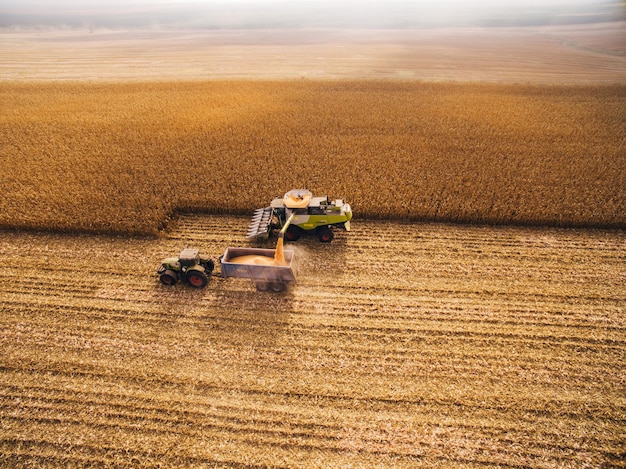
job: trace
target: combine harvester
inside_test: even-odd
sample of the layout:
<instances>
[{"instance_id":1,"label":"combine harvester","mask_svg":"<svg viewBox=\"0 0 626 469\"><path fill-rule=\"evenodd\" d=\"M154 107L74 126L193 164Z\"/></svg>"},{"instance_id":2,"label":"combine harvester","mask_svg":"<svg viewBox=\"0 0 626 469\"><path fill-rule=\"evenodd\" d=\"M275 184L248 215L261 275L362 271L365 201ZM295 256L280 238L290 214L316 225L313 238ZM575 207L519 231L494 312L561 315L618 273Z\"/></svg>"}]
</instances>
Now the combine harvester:
<instances>
[{"instance_id":1,"label":"combine harvester","mask_svg":"<svg viewBox=\"0 0 626 469\"><path fill-rule=\"evenodd\" d=\"M343 229L349 232L352 215L351 206L340 199L331 201L327 196L319 197L313 197L312 193L305 189L295 189L288 192L281 198L275 198L268 207L255 210L247 235L248 239L267 239L271 233L277 230L283 230L286 241L297 241L303 234L314 233L321 242L328 243L332 241L334 237L333 228ZM290 224L286 223L288 219L292 220Z\"/></svg>"}]
</instances>

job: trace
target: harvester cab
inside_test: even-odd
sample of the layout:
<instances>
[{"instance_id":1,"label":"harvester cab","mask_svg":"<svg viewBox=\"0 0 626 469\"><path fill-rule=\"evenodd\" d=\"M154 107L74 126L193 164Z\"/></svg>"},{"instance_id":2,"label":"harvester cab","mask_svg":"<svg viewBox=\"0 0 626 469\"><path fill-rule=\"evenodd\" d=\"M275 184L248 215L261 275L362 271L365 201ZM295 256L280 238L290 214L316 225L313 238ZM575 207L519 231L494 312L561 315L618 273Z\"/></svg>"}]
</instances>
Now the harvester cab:
<instances>
[{"instance_id":1,"label":"harvester cab","mask_svg":"<svg viewBox=\"0 0 626 469\"><path fill-rule=\"evenodd\" d=\"M247 235L249 239L261 238L266 239L273 232L285 228L284 237L286 241L296 241L305 233L315 234L321 242L327 243L332 241L334 237L333 228L349 231L352 217L351 206L340 199L332 200L326 196L314 197L311 192L305 189L295 189L286 193L282 198L278 197L271 201L270 206L255 210Z\"/></svg>"}]
</instances>

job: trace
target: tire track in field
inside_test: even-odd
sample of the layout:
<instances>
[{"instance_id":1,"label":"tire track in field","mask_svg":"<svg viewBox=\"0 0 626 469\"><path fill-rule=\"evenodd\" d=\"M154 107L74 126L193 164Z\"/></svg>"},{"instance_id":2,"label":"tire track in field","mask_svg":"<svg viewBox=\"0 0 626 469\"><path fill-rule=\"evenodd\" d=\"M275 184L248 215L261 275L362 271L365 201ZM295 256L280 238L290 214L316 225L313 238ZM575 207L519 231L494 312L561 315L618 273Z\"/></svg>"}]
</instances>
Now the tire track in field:
<instances>
[{"instance_id":1,"label":"tire track in field","mask_svg":"<svg viewBox=\"0 0 626 469\"><path fill-rule=\"evenodd\" d=\"M170 289L159 284L154 273L160 258L175 254L184 247L195 247L217 259L227 246L245 246L246 217L181 216L162 239L0 233L2 264L0 339L0 414L5 422L0 440L4 461L116 464L131 454L139 462L158 461L173 465L220 463L300 467L305 460L313 467L391 465L414 468L415 463L555 467L587 460L593 465L609 464L620 456L620 432L626 422L625 381L626 334L623 320L625 239L622 232L482 227L354 221L352 233L340 233L329 246L308 238L287 247L295 250L299 271L297 287L285 294L259 293L248 280L220 278L218 269L205 290L197 291L180 284ZM26 263L29 275L20 275Z\"/></svg>"}]
</instances>

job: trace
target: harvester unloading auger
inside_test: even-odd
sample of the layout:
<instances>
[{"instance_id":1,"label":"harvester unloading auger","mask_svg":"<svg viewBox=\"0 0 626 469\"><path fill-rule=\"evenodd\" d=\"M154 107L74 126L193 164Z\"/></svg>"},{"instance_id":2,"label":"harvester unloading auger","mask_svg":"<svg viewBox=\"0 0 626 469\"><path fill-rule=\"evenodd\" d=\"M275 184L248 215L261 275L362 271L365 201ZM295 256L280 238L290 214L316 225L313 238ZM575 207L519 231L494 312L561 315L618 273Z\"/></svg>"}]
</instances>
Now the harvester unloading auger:
<instances>
[{"instance_id":1,"label":"harvester unloading auger","mask_svg":"<svg viewBox=\"0 0 626 469\"><path fill-rule=\"evenodd\" d=\"M287 241L297 241L304 233L314 233L321 242L329 243L334 239L333 227L349 231L352 217L351 207L341 199L331 200L326 196L314 197L311 192L305 189L295 189L288 192L282 198L276 197L271 203L269 207L261 208L255 210L247 235L248 239L261 238L267 239L271 233L277 230L282 231Z\"/></svg>"}]
</instances>

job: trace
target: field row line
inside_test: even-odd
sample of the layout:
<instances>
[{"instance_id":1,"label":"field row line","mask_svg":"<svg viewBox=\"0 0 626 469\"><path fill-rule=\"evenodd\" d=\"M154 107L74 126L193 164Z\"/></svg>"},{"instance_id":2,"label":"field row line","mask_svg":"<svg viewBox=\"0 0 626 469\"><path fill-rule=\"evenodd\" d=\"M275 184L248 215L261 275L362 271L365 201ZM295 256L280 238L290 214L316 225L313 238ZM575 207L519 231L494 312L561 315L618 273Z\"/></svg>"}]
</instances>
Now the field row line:
<instances>
[{"instance_id":1,"label":"field row line","mask_svg":"<svg viewBox=\"0 0 626 469\"><path fill-rule=\"evenodd\" d=\"M84 311L84 307L66 307L59 303L65 318L72 309L84 318L88 316L108 321L116 317L134 322L134 327L139 328L138 321L155 325L169 323L179 328L184 326L208 331L215 330L226 331L238 326L244 330L249 329L255 324L263 330L289 329L289 336L304 337L312 337L314 342L322 342L326 341L339 342L345 340L351 343L356 339L362 342L375 343L386 340L392 335L396 343L402 343L438 339L469 340L473 343L507 343L532 344L536 347L565 347L577 350L582 347L587 349L599 347L606 351L626 349L626 338L623 327L593 327L589 325L553 325L551 330L546 330L546 324L520 325L512 323L487 323L479 319L474 321L466 320L461 324L456 320L442 322L437 319L402 321L390 323L383 321L353 324L329 323L326 316L302 314L301 318L306 318L307 322L288 322L283 319L268 323L266 317L254 320L254 313L247 317L233 316L227 309L223 316L210 315L199 318L180 318L176 316L162 313L147 313L139 308L140 316L129 317L125 308L112 315L107 308L97 308L100 314ZM57 324L56 319L46 319L40 324ZM37 312L42 305L36 303L32 311ZM321 316L326 319L325 324L318 323ZM4 321L5 326L10 324L14 321ZM596 331L595 337L589 336ZM18 315L18 322L22 321Z\"/></svg>"},{"instance_id":2,"label":"field row line","mask_svg":"<svg viewBox=\"0 0 626 469\"><path fill-rule=\"evenodd\" d=\"M109 382L116 388L143 389L144 383L153 386L152 395L160 388L181 395L191 394L205 396L213 395L229 397L235 395L245 396L245 401L259 401L285 405L292 409L310 402L317 406L356 410L361 406L371 409L394 411L399 408L422 408L426 405L435 405L463 412L472 412L482 410L490 410L496 413L522 410L528 418L535 419L540 416L547 418L558 415L579 420L602 418L620 425L624 419L616 418L616 409L610 408L591 409L583 407L564 406L550 396L531 396L512 405L499 401L496 395L486 399L470 395L464 396L462 402L456 399L453 394L445 394L427 399L421 397L411 398L389 395L376 395L364 392L351 396L340 394L315 392L291 389L279 390L269 390L257 384L235 386L227 385L218 380L207 380L161 373L157 370L149 376L129 373L126 368L101 369L98 365L86 363L80 367L75 367L70 363L52 363L45 365L25 360L24 367L18 367L10 363L0 363L0 368L6 381L9 374L17 374L22 377L32 376L40 380L45 376L54 379L79 383L82 378L97 383ZM617 407L617 415L625 415L626 405L622 402L613 404ZM18 382L18 387L25 386L23 382Z\"/></svg>"},{"instance_id":3,"label":"field row line","mask_svg":"<svg viewBox=\"0 0 626 469\"><path fill-rule=\"evenodd\" d=\"M356 422L348 414L356 411L365 422L378 420L380 415L386 416L386 428L405 429L412 426L427 427L442 427L441 415L445 416L445 425L460 428L474 429L479 426L491 434L510 433L523 426L523 421L536 422L540 415L527 415L515 423L503 424L509 420L492 418L503 412L517 412L521 410L492 408L493 416L478 414L476 408L470 412L453 403L445 403L440 400L416 403L408 413L398 414L373 409L364 415L355 409L343 408L336 414L328 414L323 411L329 404L314 400L303 402L298 411L267 399L263 404L250 402L246 405L234 402L215 400L209 395L194 399L185 394L153 396L149 399L139 398L131 392L127 393L77 390L60 385L52 386L25 385L21 383L14 385L5 385L0 397L4 400L3 409L15 409L14 416L22 415L26 418L33 414L28 409L72 414L93 413L94 409L103 409L97 413L103 418L121 416L127 419L146 419L166 424L191 421L206 420L213 423L223 422L234 427L239 427L261 423L268 428L291 429L304 435L322 436L345 429L346 421ZM583 438L589 435L581 424L585 419L582 414L568 413L564 416L575 420L579 432L572 437ZM556 440L560 434L551 427L544 415L545 425L541 430L543 435ZM610 422L617 426L626 423L626 419ZM619 439L614 439L613 443L619 446ZM531 409L523 409L522 414Z\"/></svg>"},{"instance_id":4,"label":"field row line","mask_svg":"<svg viewBox=\"0 0 626 469\"><path fill-rule=\"evenodd\" d=\"M170 323L180 327L184 324L190 327L199 328L223 327L227 323L234 325L252 324L256 323L264 327L285 328L300 335L304 333L317 336L360 336L369 338L386 337L392 333L399 342L403 338L436 336L443 337L463 337L475 340L496 340L549 343L592 346L597 345L621 348L626 344L625 328L621 325L600 320L596 323L572 321L571 316L567 322L539 320L518 322L511 319L495 320L483 315L467 316L463 310L459 311L461 318L456 315L446 318L446 311L433 316L432 311L425 309L416 314L384 315L367 316L356 314L317 312L294 308L288 310L289 318L285 318L278 312L273 320L265 316L256 318L256 308L242 309L234 316L229 304L210 307L210 314L201 314L197 308L193 315L159 311L158 301L142 302L132 302L132 309L127 301L120 299L110 300L88 301L84 304L67 305L65 301L51 301L50 297L36 301L25 302L20 295L12 295L3 300L4 305L13 305L8 312L7 319L14 315L19 321L24 313L41 315L42 307L48 308L46 315L51 321L55 316L54 310L63 311L64 318L71 311L83 318L87 317L109 321L115 318L155 324ZM352 319L352 323L346 323L345 319ZM595 331L596 338L589 333ZM59 294L59 299L66 298Z\"/></svg>"},{"instance_id":5,"label":"field row line","mask_svg":"<svg viewBox=\"0 0 626 469\"><path fill-rule=\"evenodd\" d=\"M111 357L115 356L149 363L154 360L174 359L210 362L217 366L245 357L272 365L265 372L270 375L277 366L290 373L312 373L316 370L349 370L354 376L373 377L385 374L394 379L400 377L408 381L426 376L431 380L437 377L445 379L452 376L457 378L467 375L483 375L491 379L507 377L510 381L527 380L529 375L534 375L536 384L556 377L571 388L581 387L587 389L594 386L586 380L593 376L603 377L604 386L619 382L618 375L625 369L619 365L613 365L612 380L605 370L607 362L616 363L623 352L622 348L587 347L587 353L583 354L578 348L539 344L531 349L525 347L514 353L493 354L493 345L478 341L449 341L440 337L416 338L409 343L390 344L386 341L372 343L368 350L365 342L345 346L327 342L322 339L273 342L247 349L243 343L234 342L216 349L211 339L219 337L219 331L211 331L211 335L194 345L180 346L176 337L162 336L138 339L135 332L112 338L97 328L66 333L58 332L51 340L50 333L22 327L18 332L7 328L5 335L7 344L13 341L27 342L30 349L44 348L62 350L64 355L81 352L87 356ZM447 350L440 353L431 352L430 348ZM557 360L554 356L555 348L560 353ZM297 362L292 361L295 355L301 356ZM7 352L13 349L7 345Z\"/></svg>"},{"instance_id":6,"label":"field row line","mask_svg":"<svg viewBox=\"0 0 626 469\"><path fill-rule=\"evenodd\" d=\"M526 436L523 425L502 427L502 421L466 423L447 420L444 426L435 421L427 422L389 422L381 431L368 430L360 426L346 427L339 422L329 425L323 421L294 422L292 417L287 425L283 413L265 412L267 417L259 417L257 412L233 416L228 408L218 414L193 411L167 411L168 407L151 406L146 408L124 405L120 408L108 402L86 402L82 404L73 398L61 398L62 407L58 407L58 399L39 399L33 403L14 407L7 422L24 420L30 424L57 424L67 428L71 426L95 428L105 431L113 428L150 434L166 434L172 432L192 437L213 435L216 439L225 437L238 439L239 435L254 434L253 442L273 445L280 441L282 445L310 449L340 450L336 445L339 436L343 434L358 434L363 446L394 447L394 451L386 450L387 454L409 456L419 447L432 449L437 446L442 447L447 433L463 431L480 438L487 438L503 451L512 441L528 440L524 457L544 454L541 450L557 446L576 454L582 444L590 451L600 451L598 447L594 448L586 432L580 432L578 437L570 437L567 443L563 442L559 433L547 430L541 432L541 438ZM103 414L96 410L105 403L107 411ZM89 416L87 421L75 416L82 414ZM619 447L619 442L613 441L614 448ZM98 419L93 423L94 410ZM462 443L457 449L461 450L466 446ZM397 451L403 447L405 451ZM437 435L432 434L437 429Z\"/></svg>"},{"instance_id":7,"label":"field row line","mask_svg":"<svg viewBox=\"0 0 626 469\"><path fill-rule=\"evenodd\" d=\"M124 466L132 464L157 467L164 464L173 467L196 466L207 464L216 469L222 468L235 469L266 469L268 465L260 463L256 465L239 463L226 457L193 457L191 451L180 455L172 455L167 448L159 452L126 448L121 451L116 443L105 445L100 442L95 442L91 444L61 443L44 439L31 439L21 436L13 438L5 438L0 441L0 463L6 462L8 466L36 465L41 467L50 466L112 466ZM276 466L276 469L287 469L287 466ZM81 441L81 436L76 434L76 441Z\"/></svg>"}]
</instances>

